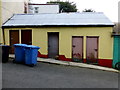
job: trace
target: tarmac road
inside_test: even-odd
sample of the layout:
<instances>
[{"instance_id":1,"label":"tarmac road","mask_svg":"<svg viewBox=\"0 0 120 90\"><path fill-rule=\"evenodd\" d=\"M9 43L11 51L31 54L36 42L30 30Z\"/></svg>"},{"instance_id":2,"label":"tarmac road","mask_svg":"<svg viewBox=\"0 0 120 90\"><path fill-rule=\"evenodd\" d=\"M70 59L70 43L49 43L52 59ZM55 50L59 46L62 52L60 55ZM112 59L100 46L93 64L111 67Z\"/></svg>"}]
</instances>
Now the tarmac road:
<instances>
[{"instance_id":1,"label":"tarmac road","mask_svg":"<svg viewBox=\"0 0 120 90\"><path fill-rule=\"evenodd\" d=\"M2 65L2 69L3 77L2 82L3 88L118 88L118 73L104 71L91 69L77 67L73 67L69 66L59 65L44 63L38 62L36 67L31 67L24 65L12 63L10 60L8 63L3 63Z\"/></svg>"}]
</instances>

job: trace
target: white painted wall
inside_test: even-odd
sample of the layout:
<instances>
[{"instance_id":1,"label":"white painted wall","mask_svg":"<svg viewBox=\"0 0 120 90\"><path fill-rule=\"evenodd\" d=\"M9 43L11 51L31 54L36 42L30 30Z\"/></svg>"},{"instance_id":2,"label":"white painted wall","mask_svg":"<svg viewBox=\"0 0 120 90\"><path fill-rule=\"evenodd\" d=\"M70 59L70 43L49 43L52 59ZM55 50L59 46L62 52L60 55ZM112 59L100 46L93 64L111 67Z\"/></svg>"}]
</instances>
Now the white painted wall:
<instances>
[{"instance_id":1,"label":"white painted wall","mask_svg":"<svg viewBox=\"0 0 120 90\"><path fill-rule=\"evenodd\" d=\"M0 0L0 43L4 44L3 43L3 37L2 33L3 35L2 30L1 28L3 23L4 23L11 17L15 14L23 14L24 12L24 2L28 3L30 1L28 0Z\"/></svg>"},{"instance_id":2,"label":"white painted wall","mask_svg":"<svg viewBox=\"0 0 120 90\"><path fill-rule=\"evenodd\" d=\"M25 12L24 11L24 3L20 2L2 2L2 21L3 23L9 19L13 14L17 14Z\"/></svg>"},{"instance_id":3,"label":"white painted wall","mask_svg":"<svg viewBox=\"0 0 120 90\"><path fill-rule=\"evenodd\" d=\"M37 5L31 5L27 6L30 7L28 9L28 13L30 13L34 14L35 12L35 7L36 7L40 8L38 9L38 13L59 13L59 5L53 5L43 4L39 5L41 4Z\"/></svg>"},{"instance_id":4,"label":"white painted wall","mask_svg":"<svg viewBox=\"0 0 120 90\"><path fill-rule=\"evenodd\" d=\"M14 14L23 14L24 12L24 2L28 3L30 1L28 0L17 0L19 1L13 0L2 0L2 8L1 6L2 10L2 23L3 23L7 20Z\"/></svg>"}]
</instances>

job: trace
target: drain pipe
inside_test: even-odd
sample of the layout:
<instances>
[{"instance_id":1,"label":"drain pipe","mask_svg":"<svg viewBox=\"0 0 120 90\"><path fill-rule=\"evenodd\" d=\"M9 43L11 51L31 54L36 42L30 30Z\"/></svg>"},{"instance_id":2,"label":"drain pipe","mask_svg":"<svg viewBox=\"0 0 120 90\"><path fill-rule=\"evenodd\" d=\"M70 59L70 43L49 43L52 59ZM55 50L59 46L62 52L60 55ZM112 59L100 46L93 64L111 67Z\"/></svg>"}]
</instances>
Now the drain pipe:
<instances>
[{"instance_id":1,"label":"drain pipe","mask_svg":"<svg viewBox=\"0 0 120 90\"><path fill-rule=\"evenodd\" d=\"M5 38L4 27L2 25L2 29L3 39L3 43L5 46Z\"/></svg>"}]
</instances>

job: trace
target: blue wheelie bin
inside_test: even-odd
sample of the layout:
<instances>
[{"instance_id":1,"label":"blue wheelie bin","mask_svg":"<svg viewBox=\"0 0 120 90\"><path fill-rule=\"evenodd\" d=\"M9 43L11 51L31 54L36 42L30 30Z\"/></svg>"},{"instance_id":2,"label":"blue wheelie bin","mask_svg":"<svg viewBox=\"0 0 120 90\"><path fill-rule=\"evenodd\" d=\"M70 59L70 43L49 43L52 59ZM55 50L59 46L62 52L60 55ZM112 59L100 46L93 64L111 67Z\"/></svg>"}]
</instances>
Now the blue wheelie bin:
<instances>
[{"instance_id":1,"label":"blue wheelie bin","mask_svg":"<svg viewBox=\"0 0 120 90\"><path fill-rule=\"evenodd\" d=\"M15 50L14 48L15 56L15 61L13 62L20 63L24 63L25 61L25 46L28 46L25 44L14 44Z\"/></svg>"},{"instance_id":2,"label":"blue wheelie bin","mask_svg":"<svg viewBox=\"0 0 120 90\"><path fill-rule=\"evenodd\" d=\"M25 48L25 64L31 66L35 66L37 64L37 60L38 50L41 48L36 46L31 45L27 45Z\"/></svg>"}]
</instances>

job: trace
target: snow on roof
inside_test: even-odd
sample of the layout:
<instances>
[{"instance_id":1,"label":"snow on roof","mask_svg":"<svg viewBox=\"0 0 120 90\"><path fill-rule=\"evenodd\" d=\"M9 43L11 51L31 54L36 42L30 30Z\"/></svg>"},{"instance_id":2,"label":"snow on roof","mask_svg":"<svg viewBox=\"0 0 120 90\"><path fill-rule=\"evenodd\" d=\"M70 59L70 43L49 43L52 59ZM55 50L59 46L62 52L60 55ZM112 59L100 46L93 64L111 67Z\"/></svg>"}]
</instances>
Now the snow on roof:
<instances>
[{"instance_id":1,"label":"snow on roof","mask_svg":"<svg viewBox=\"0 0 120 90\"><path fill-rule=\"evenodd\" d=\"M108 25L112 26L115 24L111 22L103 13L99 12L84 12L82 13L66 13L50 14L17 14L13 15L13 17L8 20L4 25L3 23L3 27L6 26L48 26L48 25L52 26L56 25L59 26L68 26L69 24L69 26L73 25L71 26L77 26L75 25L79 26L84 25L82 26L87 25Z\"/></svg>"}]
</instances>

